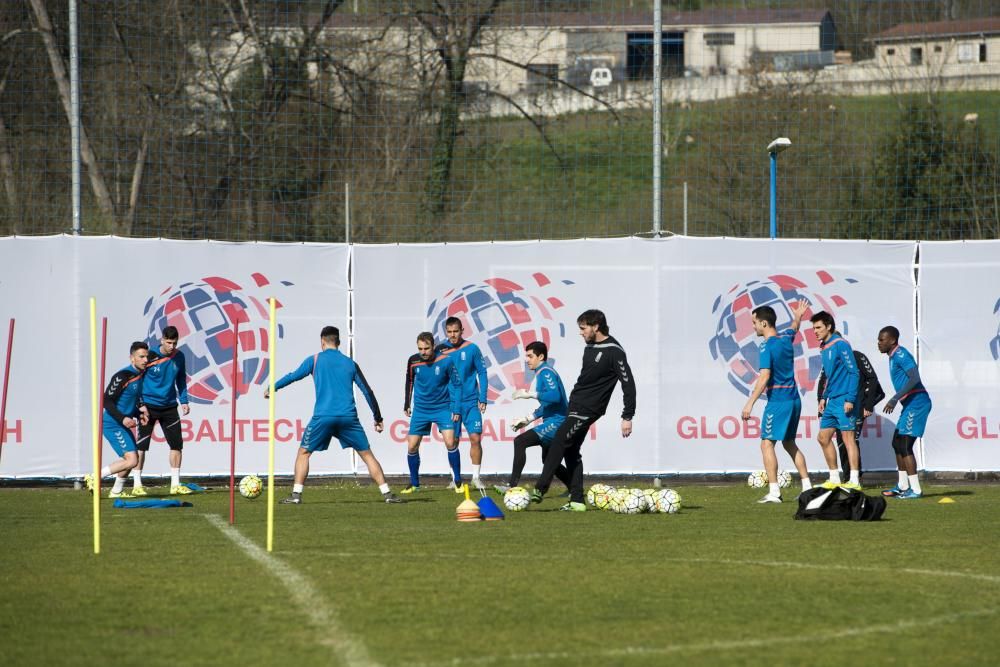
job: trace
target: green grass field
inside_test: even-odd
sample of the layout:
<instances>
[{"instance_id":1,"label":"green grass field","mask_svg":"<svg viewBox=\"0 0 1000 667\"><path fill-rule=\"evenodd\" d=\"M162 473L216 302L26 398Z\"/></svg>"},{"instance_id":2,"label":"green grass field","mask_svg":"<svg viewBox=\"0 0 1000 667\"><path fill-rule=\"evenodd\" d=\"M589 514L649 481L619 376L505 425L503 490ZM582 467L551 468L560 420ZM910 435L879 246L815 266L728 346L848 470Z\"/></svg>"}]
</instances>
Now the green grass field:
<instances>
[{"instance_id":1,"label":"green grass field","mask_svg":"<svg viewBox=\"0 0 1000 667\"><path fill-rule=\"evenodd\" d=\"M676 515L621 516L605 512L560 513L558 497L500 522L465 524L454 521L455 493L433 489L400 506L384 505L375 489L338 481L307 487L303 506L276 506L275 551L265 556L266 501L238 499L236 533L228 529L228 492L221 489L190 497L194 508L158 510L115 510L104 500L102 554L93 555L89 494L68 489L0 489L3 587L0 606L3 665L194 665L650 665L654 664L827 665L990 665L1000 653L1000 529L1000 486L931 484L920 501L891 501L883 522L793 522L794 503L756 505L759 492L746 487L670 484L682 494L685 507ZM937 503L946 494L955 504Z\"/></svg>"}]
</instances>

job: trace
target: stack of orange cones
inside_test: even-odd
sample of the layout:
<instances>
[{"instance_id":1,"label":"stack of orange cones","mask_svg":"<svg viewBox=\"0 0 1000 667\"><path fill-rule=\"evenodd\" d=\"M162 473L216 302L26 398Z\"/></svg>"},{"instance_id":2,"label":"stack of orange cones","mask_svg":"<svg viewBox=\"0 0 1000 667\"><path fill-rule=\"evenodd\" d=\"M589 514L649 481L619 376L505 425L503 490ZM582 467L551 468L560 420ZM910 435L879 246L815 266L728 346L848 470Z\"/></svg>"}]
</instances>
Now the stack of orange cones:
<instances>
[{"instance_id":1,"label":"stack of orange cones","mask_svg":"<svg viewBox=\"0 0 1000 667\"><path fill-rule=\"evenodd\" d=\"M482 520L482 515L478 505L470 499L469 494L468 485L465 488L465 498L458 506L456 510L456 517L459 522L474 522Z\"/></svg>"}]
</instances>

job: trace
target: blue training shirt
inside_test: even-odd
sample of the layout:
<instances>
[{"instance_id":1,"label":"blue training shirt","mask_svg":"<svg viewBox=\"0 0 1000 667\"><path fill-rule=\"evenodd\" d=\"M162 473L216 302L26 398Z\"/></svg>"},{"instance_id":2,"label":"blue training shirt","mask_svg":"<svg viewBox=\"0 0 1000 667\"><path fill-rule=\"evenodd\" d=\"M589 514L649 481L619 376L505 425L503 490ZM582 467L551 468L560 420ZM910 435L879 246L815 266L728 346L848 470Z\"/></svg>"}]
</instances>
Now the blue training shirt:
<instances>
[{"instance_id":1,"label":"blue training shirt","mask_svg":"<svg viewBox=\"0 0 1000 667\"><path fill-rule=\"evenodd\" d=\"M185 358L182 352L176 350L169 356L163 355L157 350L150 349L143 384L143 400L146 404L156 407L173 407L179 403L185 405L189 403L187 388L187 379Z\"/></svg>"},{"instance_id":2,"label":"blue training shirt","mask_svg":"<svg viewBox=\"0 0 1000 667\"><path fill-rule=\"evenodd\" d=\"M916 360L910 352L904 347L898 345L889 355L890 374L895 392L899 392L909 381L909 372L917 366ZM905 394L898 399L904 407L919 394L928 395L922 381L918 381L916 385Z\"/></svg>"},{"instance_id":3,"label":"blue training shirt","mask_svg":"<svg viewBox=\"0 0 1000 667\"><path fill-rule=\"evenodd\" d=\"M383 421L379 406L372 390L356 362L336 349L327 349L315 355L307 357L297 369L279 379L275 384L275 389L279 390L312 374L315 387L314 416L339 417L357 417L357 409L352 387L357 386L372 412L376 423Z\"/></svg>"},{"instance_id":4,"label":"blue training shirt","mask_svg":"<svg viewBox=\"0 0 1000 667\"><path fill-rule=\"evenodd\" d=\"M557 372L545 360L535 371L534 386L540 406L534 411L533 416L537 418L547 419L558 416L566 416L568 409L568 398L563 384Z\"/></svg>"},{"instance_id":5,"label":"blue training shirt","mask_svg":"<svg viewBox=\"0 0 1000 667\"><path fill-rule=\"evenodd\" d=\"M461 384L461 400L464 405L471 402L487 403L487 394L488 380L484 358L478 346L467 340L461 340L457 345L453 346L447 341L438 345L435 350L436 354L452 358L458 373Z\"/></svg>"},{"instance_id":6,"label":"blue training shirt","mask_svg":"<svg viewBox=\"0 0 1000 667\"><path fill-rule=\"evenodd\" d=\"M823 370L827 378L827 384L822 399L830 399L848 395L852 403L855 399L858 392L860 376L853 351L849 343L838 333L833 333L826 341L822 347L821 355Z\"/></svg>"},{"instance_id":7,"label":"blue training shirt","mask_svg":"<svg viewBox=\"0 0 1000 667\"><path fill-rule=\"evenodd\" d=\"M430 412L446 410L453 414L460 414L461 394L461 384L452 356L437 355L428 360L424 360L419 353L411 356L407 363L405 387L404 410L411 409Z\"/></svg>"},{"instance_id":8,"label":"blue training shirt","mask_svg":"<svg viewBox=\"0 0 1000 667\"><path fill-rule=\"evenodd\" d=\"M794 356L793 343L796 333L793 329L786 329L767 339L760 346L760 370L769 369L771 373L766 391L768 401L783 401L794 400L798 398L798 393L794 373Z\"/></svg>"},{"instance_id":9,"label":"blue training shirt","mask_svg":"<svg viewBox=\"0 0 1000 667\"><path fill-rule=\"evenodd\" d=\"M142 396L143 380L143 373L130 364L117 372L112 377L105 391L104 398L104 412L120 424L128 417L139 417L139 409L143 404Z\"/></svg>"}]
</instances>

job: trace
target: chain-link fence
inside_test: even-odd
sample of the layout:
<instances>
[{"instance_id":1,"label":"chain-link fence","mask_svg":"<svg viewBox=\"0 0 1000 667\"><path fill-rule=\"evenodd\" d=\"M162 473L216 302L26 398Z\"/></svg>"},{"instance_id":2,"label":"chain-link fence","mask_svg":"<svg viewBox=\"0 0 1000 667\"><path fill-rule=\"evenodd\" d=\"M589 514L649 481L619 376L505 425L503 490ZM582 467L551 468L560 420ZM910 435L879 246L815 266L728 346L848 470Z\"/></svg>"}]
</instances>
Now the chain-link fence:
<instances>
[{"instance_id":1,"label":"chain-link fence","mask_svg":"<svg viewBox=\"0 0 1000 667\"><path fill-rule=\"evenodd\" d=\"M781 136L792 143L777 159L778 233L782 236L886 238L996 238L1000 233L1000 14L995 0L664 1L659 32L652 0L9 0L0 6L0 177L3 181L0 234L82 233L243 240L386 242L494 240L640 234L654 230L654 73L661 71L662 231L698 235L764 236L769 230L769 142ZM80 206L74 211L73 140L78 133Z\"/></svg>"}]
</instances>

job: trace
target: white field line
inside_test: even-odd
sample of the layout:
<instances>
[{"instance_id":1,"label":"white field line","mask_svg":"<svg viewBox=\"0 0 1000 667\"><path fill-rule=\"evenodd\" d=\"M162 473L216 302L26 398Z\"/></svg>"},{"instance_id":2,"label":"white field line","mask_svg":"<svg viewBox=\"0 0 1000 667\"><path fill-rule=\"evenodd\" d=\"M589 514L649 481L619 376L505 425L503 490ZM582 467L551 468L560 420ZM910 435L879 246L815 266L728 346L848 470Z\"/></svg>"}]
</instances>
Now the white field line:
<instances>
[{"instance_id":1,"label":"white field line","mask_svg":"<svg viewBox=\"0 0 1000 667\"><path fill-rule=\"evenodd\" d=\"M378 663L370 656L364 644L341 626L334 608L324 599L310 582L285 562L271 555L217 515L203 514L204 518L235 544L249 557L261 565L281 582L290 594L293 602L322 634L320 642L330 647L338 660L349 667L378 667Z\"/></svg>"},{"instance_id":2,"label":"white field line","mask_svg":"<svg viewBox=\"0 0 1000 667\"><path fill-rule=\"evenodd\" d=\"M500 662L507 663L532 663L556 659L592 662L594 658L638 657L690 653L706 653L750 649L766 649L785 644L800 644L805 645L877 634L895 634L903 631L921 629L972 618L994 615L997 609L984 609L943 615L919 620L910 620L887 624L837 629L819 633L764 637L752 639L652 646L623 647L603 650L590 648L576 652L543 652L514 654L499 656L486 656L475 658L464 657L438 662L411 663L409 667L457 667L461 665L486 665Z\"/></svg>"}]
</instances>

